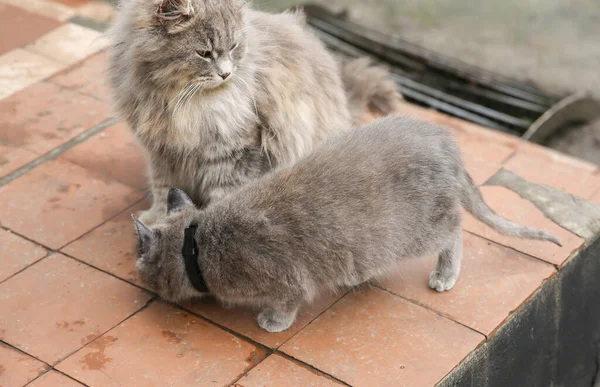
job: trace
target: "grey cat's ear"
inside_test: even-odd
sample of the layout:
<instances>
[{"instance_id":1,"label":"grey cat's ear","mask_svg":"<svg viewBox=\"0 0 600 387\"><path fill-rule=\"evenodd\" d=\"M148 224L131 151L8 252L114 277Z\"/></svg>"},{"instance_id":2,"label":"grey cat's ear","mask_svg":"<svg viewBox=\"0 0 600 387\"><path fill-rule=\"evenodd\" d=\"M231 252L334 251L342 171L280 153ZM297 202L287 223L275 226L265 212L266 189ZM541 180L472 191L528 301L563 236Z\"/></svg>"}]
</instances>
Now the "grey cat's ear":
<instances>
[{"instance_id":1,"label":"grey cat's ear","mask_svg":"<svg viewBox=\"0 0 600 387\"><path fill-rule=\"evenodd\" d=\"M134 221L138 236L139 244L139 249L141 253L147 252L151 244L155 237L155 233L142 222L138 219L132 214L132 218Z\"/></svg>"},{"instance_id":2,"label":"grey cat's ear","mask_svg":"<svg viewBox=\"0 0 600 387\"><path fill-rule=\"evenodd\" d=\"M188 19L193 14L194 10L191 3L191 0L160 0L158 4L157 15L158 19L163 23L184 21Z\"/></svg>"},{"instance_id":3,"label":"grey cat's ear","mask_svg":"<svg viewBox=\"0 0 600 387\"><path fill-rule=\"evenodd\" d=\"M168 214L179 211L183 208L187 206L193 205L193 202L185 192L179 189L175 188L170 188L168 195L167 212Z\"/></svg>"}]
</instances>

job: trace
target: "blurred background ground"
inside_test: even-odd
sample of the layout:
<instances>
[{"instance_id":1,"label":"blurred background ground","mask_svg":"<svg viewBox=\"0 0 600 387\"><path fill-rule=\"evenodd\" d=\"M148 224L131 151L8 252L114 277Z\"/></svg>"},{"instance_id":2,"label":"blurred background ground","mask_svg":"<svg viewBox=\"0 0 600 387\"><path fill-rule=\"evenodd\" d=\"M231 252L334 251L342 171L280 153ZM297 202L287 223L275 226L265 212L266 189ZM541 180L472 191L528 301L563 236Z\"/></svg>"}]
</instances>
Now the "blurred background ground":
<instances>
[{"instance_id":1,"label":"blurred background ground","mask_svg":"<svg viewBox=\"0 0 600 387\"><path fill-rule=\"evenodd\" d=\"M490 0L484 1L444 0L316 0L314 2L338 10L347 9L351 20L387 34L395 36L424 47L521 81L532 82L547 92L562 95L585 91L591 93L600 99L600 0ZM572 128L554 135L545 145L593 162L600 164L600 120L588 125ZM254 4L259 8L275 11L297 4L299 0L255 0Z\"/></svg>"}]
</instances>

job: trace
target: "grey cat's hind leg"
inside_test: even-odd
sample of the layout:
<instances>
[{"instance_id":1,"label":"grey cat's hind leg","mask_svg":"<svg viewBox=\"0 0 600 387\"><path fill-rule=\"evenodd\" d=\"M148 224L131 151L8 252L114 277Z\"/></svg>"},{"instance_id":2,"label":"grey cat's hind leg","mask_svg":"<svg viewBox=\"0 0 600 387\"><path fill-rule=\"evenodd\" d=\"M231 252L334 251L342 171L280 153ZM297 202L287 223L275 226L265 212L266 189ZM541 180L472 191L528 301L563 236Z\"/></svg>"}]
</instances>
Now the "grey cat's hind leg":
<instances>
[{"instance_id":1,"label":"grey cat's hind leg","mask_svg":"<svg viewBox=\"0 0 600 387\"><path fill-rule=\"evenodd\" d=\"M459 275L462 256L462 230L459 228L455 234L455 237L450 242L448 247L439 254L437 265L435 270L431 273L429 281L429 287L440 292L452 289L457 281Z\"/></svg>"},{"instance_id":2,"label":"grey cat's hind leg","mask_svg":"<svg viewBox=\"0 0 600 387\"><path fill-rule=\"evenodd\" d=\"M294 323L298 309L298 305L294 303L279 307L271 307L263 309L259 314L257 320L260 327L265 330L272 333L279 332L286 330Z\"/></svg>"}]
</instances>

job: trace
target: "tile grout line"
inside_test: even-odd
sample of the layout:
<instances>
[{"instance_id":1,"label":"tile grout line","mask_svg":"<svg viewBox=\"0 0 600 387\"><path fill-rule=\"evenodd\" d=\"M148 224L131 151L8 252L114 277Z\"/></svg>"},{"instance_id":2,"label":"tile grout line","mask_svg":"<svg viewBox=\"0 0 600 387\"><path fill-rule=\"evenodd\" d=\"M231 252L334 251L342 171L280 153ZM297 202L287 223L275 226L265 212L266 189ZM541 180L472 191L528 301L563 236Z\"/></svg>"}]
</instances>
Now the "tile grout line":
<instances>
[{"instance_id":1,"label":"tile grout line","mask_svg":"<svg viewBox=\"0 0 600 387\"><path fill-rule=\"evenodd\" d=\"M518 146L517 146L510 155L508 155L505 159L501 161L500 166L503 167L504 167L504 165L517 155L518 151Z\"/></svg>"},{"instance_id":2,"label":"tile grout line","mask_svg":"<svg viewBox=\"0 0 600 387\"><path fill-rule=\"evenodd\" d=\"M153 296L157 296L155 293L139 285L129 281L117 276L116 275L105 270L92 265L78 258L68 254L61 251L56 251L56 252L69 258L79 263L91 268L99 271L107 275L132 286L149 294Z\"/></svg>"},{"instance_id":3,"label":"tile grout line","mask_svg":"<svg viewBox=\"0 0 600 387\"><path fill-rule=\"evenodd\" d=\"M133 286L139 289L147 292L156 297L156 294L145 288L137 284L132 281L120 277L115 274L108 271L99 267L97 267L69 253L63 251L63 249L76 242L105 225L109 222L125 213L145 200L145 198L143 198L128 207L114 215L98 225L71 241L67 243L58 250L51 250L51 253L59 253L80 263L97 270L117 279Z\"/></svg>"},{"instance_id":4,"label":"tile grout line","mask_svg":"<svg viewBox=\"0 0 600 387\"><path fill-rule=\"evenodd\" d=\"M53 252L49 250L47 250L46 254L42 257L29 264L24 267L3 280L0 280L0 285L16 276L17 275L23 272L29 268L35 265L46 258L50 256Z\"/></svg>"},{"instance_id":5,"label":"tile grout line","mask_svg":"<svg viewBox=\"0 0 600 387\"><path fill-rule=\"evenodd\" d=\"M190 310L181 305L172 303L164 300L160 300L163 302L200 319L217 328L231 335L247 342L259 349L265 352L266 356L247 370L242 373L242 375L231 381L227 386L232 386L245 376L274 353L276 352L276 350L254 340L240 333L218 323L200 314Z\"/></svg>"},{"instance_id":6,"label":"tile grout line","mask_svg":"<svg viewBox=\"0 0 600 387\"><path fill-rule=\"evenodd\" d=\"M39 375L30 381L26 384L23 386L25 387L29 386L37 380L41 378L48 373L53 371L58 373L68 378L69 379L74 381L84 386L85 387L90 387L88 384L84 383L65 373L50 366L50 368L48 369L43 373Z\"/></svg>"},{"instance_id":7,"label":"tile grout line","mask_svg":"<svg viewBox=\"0 0 600 387\"><path fill-rule=\"evenodd\" d=\"M246 375L253 369L273 354L278 354L287 359L292 361L343 384L349 386L350 385L327 373L318 369L311 365L295 358L280 350L279 348L290 340L311 324L319 317L350 293L347 292L338 299L327 308L320 313L293 335L275 348L271 348L252 339L240 333L215 322L204 316L177 304L167 303L175 308L186 312L209 323L210 324L250 343L256 347L265 351L266 355L263 359L245 372L238 378L230 383L230 386L234 384ZM111 273L104 271L76 258L62 252L49 250L48 254L34 263L28 266L29 267L37 263L46 258L53 253L60 253L85 265L103 272L117 279L133 285L139 289L148 293L152 296L145 305L88 343L62 358L56 363L57 365L66 359L106 334L136 314L147 308L150 304L159 300L158 296L144 288L123 279ZM441 313L415 301L389 291L373 284L372 286L424 308L467 328L483 335L487 342L488 336L457 321ZM56 371L82 384L85 384L32 355L22 351L12 345L4 343L23 353L36 359L50 367L45 372L28 383L30 383L51 370Z\"/></svg>"},{"instance_id":8,"label":"tile grout line","mask_svg":"<svg viewBox=\"0 0 600 387\"><path fill-rule=\"evenodd\" d=\"M104 332L99 334L96 338L61 358L56 362L54 366L40 359L35 356L24 351L5 341L0 339L0 342L16 350L41 362L45 365L46 371L30 381L28 384L39 378L51 370L58 372L86 386L86 384L63 372L54 367L59 364L82 349L106 334L136 314L145 309L152 303L158 299L157 295L135 284L130 283L112 274L96 268L88 264L68 255L58 251L50 251L47 255L27 267L28 268L38 263L47 258L54 253L60 253L80 263L97 270L101 271L106 274L119 280L130 284L142 291L150 295L150 299L141 307L115 325ZM18 272L20 273L26 269L26 268ZM11 278L19 273L15 273Z\"/></svg>"},{"instance_id":9,"label":"tile grout line","mask_svg":"<svg viewBox=\"0 0 600 387\"><path fill-rule=\"evenodd\" d=\"M308 326L347 295L348 291L332 304L312 319L297 332L274 349L264 346L259 343L257 343L241 334L223 327L209 319L192 312L191 314L195 315L220 328L242 338L254 343L258 347L267 347L266 356L261 361L251 368L235 381L233 383L240 379L255 367L274 353L280 354L281 356L314 370L318 373L329 377L346 385L346 383L328 374L317 369L310 365L292 357L280 351L279 348L294 337ZM13 177L10 181L15 179L44 162L53 159L57 157L68 149L84 141L88 138L109 127L101 124L76 137L44 156L39 158L44 160L36 164L39 159L32 162L7 176L7 178L27 167L35 164L24 172L21 173L17 176ZM146 308L157 299L154 297L149 300L147 304L105 332L99 335L98 337L79 349L60 360L58 364L67 358L93 342L136 314ZM130 283L130 282L105 271L69 255L62 252L63 251L49 249L43 245L39 245L49 250L46 255L25 268L19 271L20 272L24 270L28 267L42 260L55 252L58 252L70 257L86 265L104 272L120 280ZM97 226L83 234L81 236L61 247L61 249L90 233L99 227L103 225L144 200L145 199L140 199L140 200L106 220ZM76 381L79 381L60 371L49 365L50 369L45 372L34 379L35 380L51 370L54 370ZM513 248L499 244L504 247L511 249L547 264L549 263L538 258L525 253L523 253ZM381 289L410 302L413 302L411 300L399 295L390 292L385 289ZM0 185L6 184L5 179L0 179ZM451 320L470 329L471 328L454 320L450 319ZM448 318L448 317L433 310L432 310L443 317ZM147 291L147 290L132 283L135 286L143 290ZM55 155L52 153L57 150L61 151ZM417 305L428 308L415 302ZM83 138L79 138L87 134L89 134ZM180 307L178 308L188 311L184 308ZM40 244L34 241L33 242L38 245ZM494 240L490 242L497 243ZM475 332L482 333L475 330ZM487 240L489 239L481 237ZM487 335L483 334L487 338ZM48 363L42 362L42 363L46 364Z\"/></svg>"},{"instance_id":10,"label":"tile grout line","mask_svg":"<svg viewBox=\"0 0 600 387\"><path fill-rule=\"evenodd\" d=\"M480 350L483 346L488 345L490 338L495 337L497 332L508 324L509 324L512 319L517 317L515 316L521 308L528 302L533 302L533 299L539 295L545 283L555 278L546 278L538 288L533 291L531 295L524 300L514 309L510 310L508 315L491 331L488 339L484 342L479 345L473 350L469 353L436 383L436 387L456 370L464 364L466 364L473 356L477 356L476 351Z\"/></svg>"},{"instance_id":11,"label":"tile grout line","mask_svg":"<svg viewBox=\"0 0 600 387\"><path fill-rule=\"evenodd\" d=\"M389 294L400 298L406 301L423 308L437 314L437 315L455 323L464 327L474 332L483 336L484 338L484 342L488 341L489 337L484 333L477 330L467 325L456 320L450 316L446 315L446 314L439 311L417 301L412 299L396 293L384 288L380 285L375 285L375 284L371 285Z\"/></svg>"},{"instance_id":12,"label":"tile grout line","mask_svg":"<svg viewBox=\"0 0 600 387\"><path fill-rule=\"evenodd\" d=\"M317 319L327 311L333 307L350 293L350 291L347 291L343 294L329 306L319 313L299 330L275 348L276 351L299 334L310 325Z\"/></svg>"},{"instance_id":13,"label":"tile grout line","mask_svg":"<svg viewBox=\"0 0 600 387\"><path fill-rule=\"evenodd\" d=\"M42 82L47 79L65 70L65 66L69 67L71 65L66 65L65 63L61 62L56 59L51 57L44 53L34 50L29 47L47 34L44 34L36 39L21 46L15 49L20 49L35 55L51 62L57 66L57 70L55 71L47 77L38 82ZM48 32L50 33L61 27L62 25ZM22 89L17 91L18 92L24 89Z\"/></svg>"},{"instance_id":14,"label":"tile grout line","mask_svg":"<svg viewBox=\"0 0 600 387\"><path fill-rule=\"evenodd\" d=\"M463 364L467 364L467 362L471 360L474 356L477 356L476 351L477 351L488 343L487 341L486 341L477 346L477 347L467 354L459 361L443 376L434 384L434 387L439 387L442 382L448 377L461 367Z\"/></svg>"},{"instance_id":15,"label":"tile grout line","mask_svg":"<svg viewBox=\"0 0 600 387\"><path fill-rule=\"evenodd\" d=\"M16 48L21 49L44 58L45 59L51 61L60 66L56 72L40 81L43 81L71 67L84 61L84 60L100 51L104 50L106 48L101 48L85 57L86 58L79 59L72 63L68 63L62 62L44 52L34 49L33 45L59 29L69 25L76 26L100 33L100 35L92 40L87 48L98 42L98 39L105 37L106 34L86 26L76 23L71 22L70 18L61 22L62 24L31 41L24 44Z\"/></svg>"},{"instance_id":16,"label":"tile grout line","mask_svg":"<svg viewBox=\"0 0 600 387\"><path fill-rule=\"evenodd\" d=\"M528 253L521 251L516 248L506 245L473 232L463 229L463 232L482 239L495 244L502 247L513 251L519 254L527 257L534 260L554 267L556 271L560 271L561 269L560 265L553 263L537 257ZM582 246L577 247L574 251L570 252L568 256L565 260L565 262L578 251L582 248L586 248L584 244L580 245Z\"/></svg>"},{"instance_id":17,"label":"tile grout line","mask_svg":"<svg viewBox=\"0 0 600 387\"><path fill-rule=\"evenodd\" d=\"M270 352L272 353L267 353L266 356L257 363L252 366L248 369L243 372L240 376L236 378L228 384L226 385L229 387L234 387L241 386L237 384L239 381L245 377L260 364L266 360L274 354L274 352Z\"/></svg>"},{"instance_id":18,"label":"tile grout line","mask_svg":"<svg viewBox=\"0 0 600 387\"><path fill-rule=\"evenodd\" d=\"M40 362L45 366L46 370L44 373L48 372L49 370L53 368L50 364L44 361L33 355L26 352L2 339L0 339L0 343L1 343L18 352L28 356Z\"/></svg>"},{"instance_id":19,"label":"tile grout line","mask_svg":"<svg viewBox=\"0 0 600 387\"><path fill-rule=\"evenodd\" d=\"M17 352L27 356L43 364L44 370L34 378L27 382L24 387L28 386L32 383L48 373L52 371L58 372L71 379L87 387L88 385L66 374L61 371L55 369L52 365L33 355L24 351L17 347L3 340L0 340L0 344L1 343L12 349Z\"/></svg>"},{"instance_id":20,"label":"tile grout line","mask_svg":"<svg viewBox=\"0 0 600 387\"><path fill-rule=\"evenodd\" d=\"M508 314L490 333L490 337L494 335L514 318L518 314L521 309L525 307L528 302L533 302L535 297L537 297L543 289L546 283L556 279L555 277L551 277L543 280L541 285L532 292L527 298L523 300L514 308L510 310Z\"/></svg>"},{"instance_id":21,"label":"tile grout line","mask_svg":"<svg viewBox=\"0 0 600 387\"><path fill-rule=\"evenodd\" d=\"M99 102L104 103L108 103L106 101L96 96L96 95L84 92L72 86L66 86L56 82L56 81L52 80L55 76L59 76L63 73L66 73L75 69L76 67L72 66L55 74L48 78L40 82L45 82L74 93L76 93L86 97L91 98ZM79 62L74 65L78 66L82 66L82 62ZM92 56L82 60L84 62Z\"/></svg>"},{"instance_id":22,"label":"tile grout line","mask_svg":"<svg viewBox=\"0 0 600 387\"><path fill-rule=\"evenodd\" d=\"M294 360L294 362L303 364L305 367L324 375L337 381L339 381L336 378L324 372L319 370L312 366L292 358L278 349L297 335L311 324L319 317L336 304L344 298L349 292L347 291L343 294L329 306L319 313L295 333L287 339L280 344L273 348L268 347L271 351L259 362L249 369L238 378L229 384L229 386L233 386L240 380L244 377L256 367L268 358L273 354L285 355L284 357L289 358ZM215 323L215 325L220 326L220 325ZM208 321L212 322L211 320Z\"/></svg>"},{"instance_id":23,"label":"tile grout line","mask_svg":"<svg viewBox=\"0 0 600 387\"><path fill-rule=\"evenodd\" d=\"M72 376L54 368L53 367L53 371L63 375L68 378L76 382L81 384L85 387L89 387L91 386L79 380Z\"/></svg>"},{"instance_id":24,"label":"tile grout line","mask_svg":"<svg viewBox=\"0 0 600 387\"><path fill-rule=\"evenodd\" d=\"M62 358L55 364L58 365L62 362L89 345L145 309L155 302L161 302L169 305L174 308L187 313L208 323L211 325L247 342L259 349L263 350L266 355L263 359L247 370L238 378L229 383L230 386L234 384L273 354L278 354L285 358L301 365L321 375L325 376L345 385L351 386L332 375L320 370L309 364L294 358L289 355L274 348L271 348L240 333L215 322L200 314L192 311L181 305L162 300L155 293L149 292L153 297L142 307L115 325L99 335L93 340ZM63 372L45 362L51 369L64 374ZM148 291L142 288L142 290ZM77 379L71 378L77 381Z\"/></svg>"},{"instance_id":25,"label":"tile grout line","mask_svg":"<svg viewBox=\"0 0 600 387\"><path fill-rule=\"evenodd\" d=\"M218 323L200 314L190 310L181 305L162 300L161 302L166 303L176 308L186 312L209 323L218 328L234 336L244 340L257 347L265 351L266 355L262 360L249 369L241 376L228 385L232 385L238 381L256 367L273 354L278 354L287 359L303 365L306 368L313 370L319 374L324 375L347 386L351 386L332 375L320 370L309 364L294 358L278 349L283 343L276 348L272 348L254 340L251 338ZM331 305L332 306L344 297L343 296ZM330 308L328 308L320 314L322 314ZM302 329L306 328L307 324Z\"/></svg>"},{"instance_id":26,"label":"tile grout line","mask_svg":"<svg viewBox=\"0 0 600 387\"><path fill-rule=\"evenodd\" d=\"M150 188L146 188L142 189L138 187L136 187L129 183L121 180L119 178L109 175L104 172L97 171L87 166L76 161L70 160L69 158L65 158L65 160L74 165L78 166L91 172L107 180L111 180L121 184L129 188L138 193L141 193L145 195L150 192Z\"/></svg>"},{"instance_id":27,"label":"tile grout line","mask_svg":"<svg viewBox=\"0 0 600 387\"><path fill-rule=\"evenodd\" d=\"M199 313L193 311L181 305L169 302L161 299L161 302L165 303L171 306L186 312L208 323L213 325L222 330L236 337L248 342L258 348L262 349L269 355L276 351L276 350L265 345L243 334L233 330L221 324L210 319Z\"/></svg>"},{"instance_id":28,"label":"tile grout line","mask_svg":"<svg viewBox=\"0 0 600 387\"><path fill-rule=\"evenodd\" d=\"M26 383L25 387L29 385L35 381L48 373L48 372L53 371L60 373L69 378L87 387L88 385L63 372L56 369L52 365L33 355L24 351L17 347L3 340L0 340L0 344L1 343L14 350L19 353L23 354L43 364L44 366L44 371L31 380Z\"/></svg>"},{"instance_id":29,"label":"tile grout line","mask_svg":"<svg viewBox=\"0 0 600 387\"><path fill-rule=\"evenodd\" d=\"M40 165L48 161L54 160L69 149L81 143L91 137L99 133L118 122L118 119L114 118L109 118L88 130L83 132L56 148L32 161L0 179L0 187L5 185L20 177Z\"/></svg>"},{"instance_id":30,"label":"tile grout line","mask_svg":"<svg viewBox=\"0 0 600 387\"><path fill-rule=\"evenodd\" d=\"M85 57L72 63L63 63L54 58L53 58L42 52L39 52L31 48L32 45L48 34L53 32L65 25L70 24L96 31L88 27L83 26L79 24L70 22L69 20L57 20L62 24L41 36L31 41L14 48L7 53L17 50L21 50L45 59L57 66L56 69L36 82L29 84L14 91L0 99L2 101L32 86L41 82L46 82L55 76L61 73L69 70L82 63L92 56L106 49L106 47L101 48ZM100 36L95 39L91 44L95 43ZM68 90L77 91L70 88L68 88ZM83 92L79 94L86 95ZM51 83L57 85L53 82L49 82ZM100 99L93 97L98 100Z\"/></svg>"},{"instance_id":31,"label":"tile grout line","mask_svg":"<svg viewBox=\"0 0 600 387\"><path fill-rule=\"evenodd\" d=\"M353 387L352 385L334 376L319 369L315 367L310 364L296 358L284 352L277 350L273 351L278 355L290 361L310 370L311 371L330 379L331 379L345 386Z\"/></svg>"},{"instance_id":32,"label":"tile grout line","mask_svg":"<svg viewBox=\"0 0 600 387\"><path fill-rule=\"evenodd\" d=\"M585 200L590 201L592 201L590 200L596 196L596 195L600 194L600 187L598 190L594 191L594 193L593 194L589 196L590 197Z\"/></svg>"},{"instance_id":33,"label":"tile grout line","mask_svg":"<svg viewBox=\"0 0 600 387\"><path fill-rule=\"evenodd\" d=\"M192 311L180 305L168 303L177 309L187 312L209 323L210 324L250 343L256 347L265 351L266 355L262 360L249 369L241 376L229 384L232 385L238 381L270 356L275 353L324 375L344 384L349 385L344 382L329 374L320 370L309 364L295 358L280 350L281 346L288 342L316 320L319 317L350 293L347 292L338 299L327 308L320 313L293 335L275 348L271 348L248 337L238 332L224 326L198 313ZM119 323L105 332L89 343L78 349L59 361L59 363L107 333L125 321L149 306L152 303L160 299L157 295L134 283L132 283L102 269L100 269L88 263L61 251L56 251L49 249L48 254L34 263L26 267L30 267L46 258L53 253L60 253L85 265L103 272L119 280L123 281L132 285L143 291L147 292L153 296L147 304ZM487 335L453 319L440 312L409 298L390 291L378 285L372 285L372 286L433 312L440 316L456 323L484 336L484 343L490 339ZM46 364L48 364L27 353L26 353L7 343L6 344ZM137 204L136 203L114 216L118 216ZM52 366L48 365L52 369L58 372L63 373ZM507 318L509 318L515 312L512 311ZM549 262L541 261L547 264Z\"/></svg>"},{"instance_id":34,"label":"tile grout line","mask_svg":"<svg viewBox=\"0 0 600 387\"><path fill-rule=\"evenodd\" d=\"M142 198L136 201L122 210L107 218L103 221L82 234L66 243L54 251L63 253L62 250L72 244L80 240L99 228L103 226L109 222L129 211L136 206L142 203L147 197L144 195Z\"/></svg>"},{"instance_id":35,"label":"tile grout line","mask_svg":"<svg viewBox=\"0 0 600 387\"><path fill-rule=\"evenodd\" d=\"M0 228L9 231L14 234L47 250L47 254L24 268L16 272L4 280L0 281L0 285L5 282L52 255L55 254L61 254L79 263L91 268L99 271L116 279L133 286L154 296L156 296L156 294L145 288L135 283L120 277L104 269L95 266L72 255L61 250L55 250L50 248L19 233L7 228L0 226ZM88 232L60 248L63 248L76 241L115 218L119 216L127 210L143 201L144 199L141 200L105 221Z\"/></svg>"},{"instance_id":36,"label":"tile grout line","mask_svg":"<svg viewBox=\"0 0 600 387\"><path fill-rule=\"evenodd\" d=\"M41 243L36 241L13 230L5 226L0 226L0 228L18 236L32 243L49 251L49 253L55 252L57 251Z\"/></svg>"},{"instance_id":37,"label":"tile grout line","mask_svg":"<svg viewBox=\"0 0 600 387\"><path fill-rule=\"evenodd\" d=\"M45 371L27 383L28 384L39 378L52 370L60 373L86 386L86 384L67 374L61 371L55 367L65 360L89 345L135 315L148 307L158 299L157 295L149 291L134 284L131 284L152 296L144 305L104 332L97 335L97 337L89 342L73 351L56 361L55 365L53 365L40 359L33 355L28 353L1 339L0 342L19 352L24 354L44 364L45 366ZM30 267L46 258L53 253L59 251L50 251L45 257L40 259L33 264L27 267ZM95 269L98 269L73 257L68 256L68 257ZM120 278L105 272L118 280L125 281Z\"/></svg>"},{"instance_id":38,"label":"tile grout line","mask_svg":"<svg viewBox=\"0 0 600 387\"><path fill-rule=\"evenodd\" d=\"M157 300L157 296L152 296L146 303L146 304L142 306L131 314L126 317L122 320L105 331L101 333L99 333L97 337L92 340L66 355L58 360L52 368L62 373L63 372L55 368L57 366L86 347L93 343L128 320L140 312L146 309Z\"/></svg>"}]
</instances>

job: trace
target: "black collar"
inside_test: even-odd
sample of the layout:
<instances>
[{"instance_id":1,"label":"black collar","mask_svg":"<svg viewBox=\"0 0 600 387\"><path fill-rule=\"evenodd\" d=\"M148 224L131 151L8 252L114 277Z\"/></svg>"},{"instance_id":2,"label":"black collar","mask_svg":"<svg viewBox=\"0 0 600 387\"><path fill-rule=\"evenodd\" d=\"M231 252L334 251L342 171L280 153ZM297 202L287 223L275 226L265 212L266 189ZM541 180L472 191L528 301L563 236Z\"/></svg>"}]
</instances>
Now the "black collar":
<instances>
[{"instance_id":1,"label":"black collar","mask_svg":"<svg viewBox=\"0 0 600 387\"><path fill-rule=\"evenodd\" d=\"M187 274L192 284L197 291L204 293L209 292L201 270L199 265L198 258L199 253L195 237L197 226L193 224L185 229L184 240L182 251L182 256L183 254Z\"/></svg>"}]
</instances>

